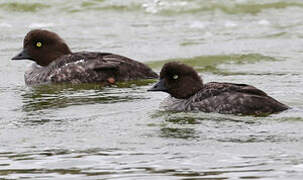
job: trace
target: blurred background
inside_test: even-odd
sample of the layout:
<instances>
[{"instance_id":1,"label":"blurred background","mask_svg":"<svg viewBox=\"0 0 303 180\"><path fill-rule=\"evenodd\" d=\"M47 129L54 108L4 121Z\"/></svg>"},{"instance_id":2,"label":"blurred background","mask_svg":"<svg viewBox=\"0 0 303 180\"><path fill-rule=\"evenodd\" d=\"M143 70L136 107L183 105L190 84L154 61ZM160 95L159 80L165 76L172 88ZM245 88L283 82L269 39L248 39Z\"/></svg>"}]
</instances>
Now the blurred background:
<instances>
[{"instance_id":1,"label":"blurred background","mask_svg":"<svg viewBox=\"0 0 303 180\"><path fill-rule=\"evenodd\" d=\"M303 102L303 60L303 1L299 0L164 0L55 0L49 1L27 0L1 0L0 5L0 86L0 137L0 178L9 179L206 179L301 179L303 175ZM265 91L271 96L293 108L282 113L264 117L222 115L214 113L174 113L161 111L159 104L168 95L164 93L149 93L145 91L151 86L150 82L134 82L121 84L116 87L101 87L97 85L79 85L75 86L61 85L27 87L24 83L24 73L32 61L11 61L10 59L22 49L24 37L29 30L38 28L47 29L57 33L64 39L73 51L97 51L117 53L150 65L158 73L165 62L176 60L194 66L199 72L205 82L213 81L251 84Z\"/></svg>"}]
</instances>

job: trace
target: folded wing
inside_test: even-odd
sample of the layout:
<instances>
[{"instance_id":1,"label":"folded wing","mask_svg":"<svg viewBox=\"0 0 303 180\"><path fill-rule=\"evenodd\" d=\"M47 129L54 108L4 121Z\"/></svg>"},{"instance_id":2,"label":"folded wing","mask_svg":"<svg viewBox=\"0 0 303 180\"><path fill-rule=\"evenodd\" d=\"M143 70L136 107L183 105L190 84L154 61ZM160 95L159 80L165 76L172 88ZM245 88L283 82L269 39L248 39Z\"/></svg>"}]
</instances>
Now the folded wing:
<instances>
[{"instance_id":1,"label":"folded wing","mask_svg":"<svg viewBox=\"0 0 303 180\"><path fill-rule=\"evenodd\" d=\"M57 65L57 67L53 67L53 69L51 77L51 81L56 82L67 82L78 83L101 82L107 82L108 78L112 78L116 81L126 81L130 80L143 79L156 78L159 76L152 71L149 67L141 63L125 57L109 53L100 53L84 52L79 53L75 53L67 57L63 57L64 60Z\"/></svg>"},{"instance_id":2,"label":"folded wing","mask_svg":"<svg viewBox=\"0 0 303 180\"><path fill-rule=\"evenodd\" d=\"M193 106L193 109L198 109L205 112L216 112L229 114L258 115L267 114L277 112L288 109L288 106L284 105L273 98L269 96L264 92L252 86L247 85L243 84L221 83L214 83L216 82L206 84L203 92L201 92L203 98L196 99L192 106Z\"/></svg>"}]
</instances>

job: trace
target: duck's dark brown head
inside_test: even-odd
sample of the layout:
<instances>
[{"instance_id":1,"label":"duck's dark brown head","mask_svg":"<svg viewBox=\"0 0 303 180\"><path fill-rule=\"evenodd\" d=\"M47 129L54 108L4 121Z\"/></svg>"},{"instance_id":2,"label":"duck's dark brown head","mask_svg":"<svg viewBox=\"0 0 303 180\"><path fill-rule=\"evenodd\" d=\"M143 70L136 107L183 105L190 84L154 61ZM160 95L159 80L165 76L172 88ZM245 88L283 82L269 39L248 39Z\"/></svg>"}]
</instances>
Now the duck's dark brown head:
<instances>
[{"instance_id":1,"label":"duck's dark brown head","mask_svg":"<svg viewBox=\"0 0 303 180\"><path fill-rule=\"evenodd\" d=\"M172 96L179 99L184 99L188 98L196 93L203 88L203 84L202 80L196 71L191 67L181 63L175 62L169 62L164 65L160 73L160 81L156 84L150 89L147 91L161 91L169 93Z\"/></svg>"},{"instance_id":2,"label":"duck's dark brown head","mask_svg":"<svg viewBox=\"0 0 303 180\"><path fill-rule=\"evenodd\" d=\"M61 56L71 53L70 49L64 41L64 40L59 37L56 33L45 30L36 29L29 32L27 34L24 39L22 52L21 52L11 59L14 60L18 60L27 59L35 61L38 64L42 66L46 66Z\"/></svg>"}]
</instances>

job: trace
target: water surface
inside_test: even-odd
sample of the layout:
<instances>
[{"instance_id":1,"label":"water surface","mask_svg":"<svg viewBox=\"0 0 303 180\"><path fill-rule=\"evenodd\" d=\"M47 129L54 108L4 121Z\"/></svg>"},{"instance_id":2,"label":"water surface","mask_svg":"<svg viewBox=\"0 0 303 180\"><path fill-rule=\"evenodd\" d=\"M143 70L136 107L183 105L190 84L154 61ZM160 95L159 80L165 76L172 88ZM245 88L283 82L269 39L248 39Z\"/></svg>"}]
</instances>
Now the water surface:
<instances>
[{"instance_id":1,"label":"water surface","mask_svg":"<svg viewBox=\"0 0 303 180\"><path fill-rule=\"evenodd\" d=\"M70 1L66 0L40 1L36 0L2 0L0 4L0 99L2 103L0 107L0 178L9 179L184 179L301 179L303 175L303 80L303 18L303 2L292 0L287 1L277 0L260 1L244 0L215 1L211 0L157 0L153 1L113 0ZM40 86L36 87L27 87L24 83L23 74L31 62L27 61L9 61L21 49L24 36L30 29L42 28L54 31L64 38L73 51L98 51L118 53L148 64L158 73L165 62L176 60L186 63L195 67L206 82L212 81L244 83L251 84L265 91L271 96L292 107L292 109L282 113L263 117L224 115L213 113L180 113L166 112L159 109L159 104L168 94L147 92L153 81L123 83L112 87L102 87L97 84Z\"/></svg>"}]
</instances>

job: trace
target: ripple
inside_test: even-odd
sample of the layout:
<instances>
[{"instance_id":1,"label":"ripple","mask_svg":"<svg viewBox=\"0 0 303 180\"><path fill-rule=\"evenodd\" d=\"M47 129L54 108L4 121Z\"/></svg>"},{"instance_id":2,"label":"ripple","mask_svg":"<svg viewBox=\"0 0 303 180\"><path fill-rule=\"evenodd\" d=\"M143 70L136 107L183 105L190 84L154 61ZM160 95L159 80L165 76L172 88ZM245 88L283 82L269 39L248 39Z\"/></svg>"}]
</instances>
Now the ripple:
<instances>
[{"instance_id":1,"label":"ripple","mask_svg":"<svg viewBox=\"0 0 303 180\"><path fill-rule=\"evenodd\" d=\"M28 27L32 29L35 28L41 28L52 27L55 25L52 23L33 23L28 26Z\"/></svg>"},{"instance_id":2,"label":"ripple","mask_svg":"<svg viewBox=\"0 0 303 180\"><path fill-rule=\"evenodd\" d=\"M53 109L64 108L73 105L103 104L132 101L135 100L144 99L146 98L140 95L142 91L135 87L149 84L156 80L148 81L126 82L117 83L116 87L120 88L104 88L103 86L95 84L89 84L71 85L67 84L63 85L46 85L33 87L27 91L22 94L23 99L23 103L22 110L26 112L31 112L40 110L45 109ZM132 92L130 95L130 91Z\"/></svg>"},{"instance_id":3,"label":"ripple","mask_svg":"<svg viewBox=\"0 0 303 180\"><path fill-rule=\"evenodd\" d=\"M13 2L10 2L6 3L2 3L0 4L0 8L10 11L28 12L35 12L42 9L49 8L50 6L45 4L39 3L29 3Z\"/></svg>"},{"instance_id":4,"label":"ripple","mask_svg":"<svg viewBox=\"0 0 303 180\"><path fill-rule=\"evenodd\" d=\"M175 1L167 0L155 0L151 2L146 1L144 2L139 2L131 1L130 3L126 3L123 1L118 1L110 2L103 0L94 0L92 1L73 1L72 3L68 1L55 1L52 3L29 3L14 1L16 2L8 2L0 4L0 8L7 11L16 12L36 12L43 9L51 8L56 11L69 12L73 13L77 12L100 11L124 11L128 12L143 11L147 13L156 14L166 15L170 16L173 15L192 14L215 11L219 10L220 11L227 14L251 14L255 15L265 10L272 9L282 9L292 7L303 8L303 4L299 2L270 2L264 3L248 1L238 2L233 2L223 3L220 1L189 1L179 0Z\"/></svg>"},{"instance_id":5,"label":"ripple","mask_svg":"<svg viewBox=\"0 0 303 180\"><path fill-rule=\"evenodd\" d=\"M294 7L303 8L303 4L299 2L269 2L265 3L263 2L259 2L247 1L239 3L230 2L226 3L222 3L221 1L205 1L196 3L196 1L191 2L193 3L189 3L184 7L177 7L171 8L171 6L166 8L161 8L157 11L155 12L160 12L161 14L170 15L191 14L200 13L219 10L220 11L227 14L251 14L255 15L265 10L272 9L281 9L285 8Z\"/></svg>"},{"instance_id":6,"label":"ripple","mask_svg":"<svg viewBox=\"0 0 303 180\"><path fill-rule=\"evenodd\" d=\"M171 59L160 61L149 62L148 65L152 67L153 68L159 69L166 63L172 61L176 61L184 63L191 66L195 67L196 70L200 72L209 72L220 73L220 71L223 71L216 68L221 64L231 64L235 65L240 64L244 64L253 63L261 61L277 61L279 60L275 58L270 56L265 56L261 54L233 54L229 55L219 55L205 56L201 56L190 58L181 58Z\"/></svg>"}]
</instances>

